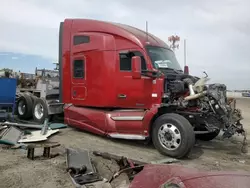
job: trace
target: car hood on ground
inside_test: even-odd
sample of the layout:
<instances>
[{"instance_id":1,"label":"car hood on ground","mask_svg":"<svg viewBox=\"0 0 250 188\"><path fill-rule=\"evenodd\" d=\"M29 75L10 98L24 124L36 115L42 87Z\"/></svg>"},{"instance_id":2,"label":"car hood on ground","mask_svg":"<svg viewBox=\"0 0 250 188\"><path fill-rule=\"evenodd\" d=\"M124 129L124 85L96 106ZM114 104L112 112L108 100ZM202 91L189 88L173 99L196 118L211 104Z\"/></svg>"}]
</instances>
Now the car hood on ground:
<instances>
[{"instance_id":1,"label":"car hood on ground","mask_svg":"<svg viewBox=\"0 0 250 188\"><path fill-rule=\"evenodd\" d=\"M250 188L250 173L244 172L231 172L227 171L215 172L208 171L208 172L197 170L199 169L188 168L178 165L146 165L142 171L136 175L134 179L131 183L130 188L198 188L196 187L203 188ZM171 183L177 186L166 186Z\"/></svg>"}]
</instances>

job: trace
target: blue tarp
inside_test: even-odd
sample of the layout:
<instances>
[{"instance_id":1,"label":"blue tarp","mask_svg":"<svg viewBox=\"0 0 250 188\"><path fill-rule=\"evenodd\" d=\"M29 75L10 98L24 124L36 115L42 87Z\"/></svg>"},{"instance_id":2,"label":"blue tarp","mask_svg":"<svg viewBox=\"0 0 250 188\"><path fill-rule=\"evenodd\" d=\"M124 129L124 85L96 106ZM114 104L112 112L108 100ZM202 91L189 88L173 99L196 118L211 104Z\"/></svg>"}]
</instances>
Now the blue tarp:
<instances>
[{"instance_id":1,"label":"blue tarp","mask_svg":"<svg viewBox=\"0 0 250 188\"><path fill-rule=\"evenodd\" d=\"M17 80L13 78L0 78L0 105L5 105L3 104L11 105L15 103L16 92Z\"/></svg>"},{"instance_id":2,"label":"blue tarp","mask_svg":"<svg viewBox=\"0 0 250 188\"><path fill-rule=\"evenodd\" d=\"M12 107L12 115L14 115L15 104L16 92L17 80L13 78L0 78L0 108L5 107Z\"/></svg>"}]
</instances>

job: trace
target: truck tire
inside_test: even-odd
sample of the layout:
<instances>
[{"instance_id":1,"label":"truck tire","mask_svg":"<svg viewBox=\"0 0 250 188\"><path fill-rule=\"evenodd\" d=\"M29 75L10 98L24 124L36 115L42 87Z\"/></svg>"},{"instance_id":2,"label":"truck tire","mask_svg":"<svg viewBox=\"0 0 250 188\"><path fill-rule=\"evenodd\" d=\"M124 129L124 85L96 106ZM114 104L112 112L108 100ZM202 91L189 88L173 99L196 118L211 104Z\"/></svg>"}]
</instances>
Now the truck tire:
<instances>
[{"instance_id":1,"label":"truck tire","mask_svg":"<svg viewBox=\"0 0 250 188\"><path fill-rule=\"evenodd\" d=\"M27 93L26 95L25 93L21 95L17 102L17 110L16 112L19 119L27 120L31 118L32 117L32 113L33 103L31 98Z\"/></svg>"},{"instance_id":2,"label":"truck tire","mask_svg":"<svg viewBox=\"0 0 250 188\"><path fill-rule=\"evenodd\" d=\"M208 141L212 140L218 136L220 132L220 130L216 130L216 131L204 134L198 134L197 133L196 138L203 141Z\"/></svg>"},{"instance_id":3,"label":"truck tire","mask_svg":"<svg viewBox=\"0 0 250 188\"><path fill-rule=\"evenodd\" d=\"M195 143L195 136L194 131L192 126L187 119L180 115L178 114L170 113L168 114L164 114L157 118L154 123L152 129L152 140L155 147L158 151L164 155L165 155L176 158L182 158L188 155L193 147Z\"/></svg>"},{"instance_id":4,"label":"truck tire","mask_svg":"<svg viewBox=\"0 0 250 188\"><path fill-rule=\"evenodd\" d=\"M48 111L48 109L45 99L41 98L36 98L34 102L33 109L33 117L34 121L38 123L43 124L46 118L49 118Z\"/></svg>"}]
</instances>

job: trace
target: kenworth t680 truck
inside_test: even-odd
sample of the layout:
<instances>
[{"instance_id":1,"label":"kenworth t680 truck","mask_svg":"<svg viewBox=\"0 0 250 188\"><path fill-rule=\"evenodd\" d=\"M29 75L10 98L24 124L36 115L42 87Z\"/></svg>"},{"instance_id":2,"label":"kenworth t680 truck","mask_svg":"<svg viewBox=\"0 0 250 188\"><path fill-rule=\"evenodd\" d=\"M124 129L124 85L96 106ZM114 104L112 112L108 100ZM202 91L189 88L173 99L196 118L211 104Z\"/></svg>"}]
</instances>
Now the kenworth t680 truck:
<instances>
[{"instance_id":1,"label":"kenworth t680 truck","mask_svg":"<svg viewBox=\"0 0 250 188\"><path fill-rule=\"evenodd\" d=\"M239 110L235 109L232 100L228 100L226 96L226 86L222 84L207 84L207 76L200 78L184 73L173 52L166 43L151 34L127 25L86 19L66 19L60 24L59 57L59 62L61 102L65 103L64 110L64 119L66 124L97 134L120 139L151 140L159 152L172 157L181 158L187 155L191 150L197 138L204 140L211 140L219 134L220 130L224 131L224 137L231 137L235 132L244 134L244 130L240 122L242 118Z\"/></svg>"}]
</instances>

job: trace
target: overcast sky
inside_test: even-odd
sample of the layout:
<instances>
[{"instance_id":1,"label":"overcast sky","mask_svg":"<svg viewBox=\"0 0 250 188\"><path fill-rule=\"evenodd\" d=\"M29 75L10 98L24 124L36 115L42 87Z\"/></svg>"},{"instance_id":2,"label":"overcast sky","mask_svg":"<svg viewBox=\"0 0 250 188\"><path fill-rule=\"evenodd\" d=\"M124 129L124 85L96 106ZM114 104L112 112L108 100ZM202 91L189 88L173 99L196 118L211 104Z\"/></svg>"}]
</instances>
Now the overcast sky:
<instances>
[{"instance_id":1,"label":"overcast sky","mask_svg":"<svg viewBox=\"0 0 250 188\"><path fill-rule=\"evenodd\" d=\"M137 27L141 29L145 29L145 21L147 20L149 24L149 32L161 38L167 42L168 36L175 34L181 36L180 48L175 52L182 67L183 65L183 38L187 39L187 60L191 73L201 77L203 71L205 70L214 82L219 82L227 84L229 89L237 89L250 88L250 0L206 0L173 1L165 0L1 0L0 13L0 52L15 52L34 55L39 55L56 61L58 54L58 30L59 22L64 20L64 18L87 18L118 22L128 24Z\"/></svg>"}]
</instances>

